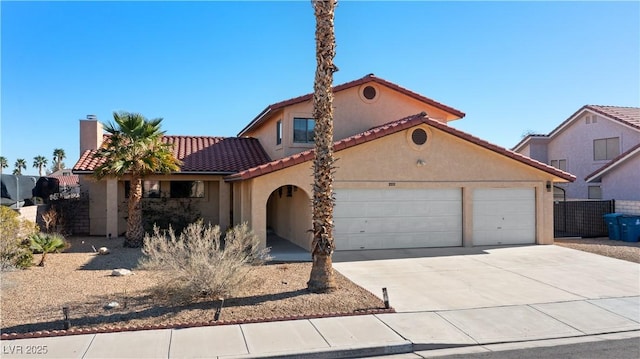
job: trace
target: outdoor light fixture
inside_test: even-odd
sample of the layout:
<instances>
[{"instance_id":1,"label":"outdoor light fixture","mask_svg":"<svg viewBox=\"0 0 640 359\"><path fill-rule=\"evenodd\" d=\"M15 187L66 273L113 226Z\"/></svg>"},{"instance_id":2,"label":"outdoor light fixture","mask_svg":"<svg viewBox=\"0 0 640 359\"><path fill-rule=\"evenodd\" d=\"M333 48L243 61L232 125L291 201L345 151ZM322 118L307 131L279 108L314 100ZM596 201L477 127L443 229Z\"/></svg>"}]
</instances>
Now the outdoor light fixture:
<instances>
[{"instance_id":1,"label":"outdoor light fixture","mask_svg":"<svg viewBox=\"0 0 640 359\"><path fill-rule=\"evenodd\" d=\"M71 326L69 316L69 307L64 307L62 308L64 319L63 324L64 322L64 329L66 330L70 329Z\"/></svg>"},{"instance_id":2,"label":"outdoor light fixture","mask_svg":"<svg viewBox=\"0 0 640 359\"><path fill-rule=\"evenodd\" d=\"M552 188L552 186L551 181L547 181L546 184L546 186L547 192L551 192Z\"/></svg>"},{"instance_id":3,"label":"outdoor light fixture","mask_svg":"<svg viewBox=\"0 0 640 359\"><path fill-rule=\"evenodd\" d=\"M383 293L383 297L385 308L385 309L389 309L390 308L388 296L387 289L388 288L384 287L382 289Z\"/></svg>"},{"instance_id":4,"label":"outdoor light fixture","mask_svg":"<svg viewBox=\"0 0 640 359\"><path fill-rule=\"evenodd\" d=\"M218 321L220 318L221 312L224 302L224 298L220 297L222 298L219 298L220 302L219 306L216 308L214 316L214 321Z\"/></svg>"}]
</instances>

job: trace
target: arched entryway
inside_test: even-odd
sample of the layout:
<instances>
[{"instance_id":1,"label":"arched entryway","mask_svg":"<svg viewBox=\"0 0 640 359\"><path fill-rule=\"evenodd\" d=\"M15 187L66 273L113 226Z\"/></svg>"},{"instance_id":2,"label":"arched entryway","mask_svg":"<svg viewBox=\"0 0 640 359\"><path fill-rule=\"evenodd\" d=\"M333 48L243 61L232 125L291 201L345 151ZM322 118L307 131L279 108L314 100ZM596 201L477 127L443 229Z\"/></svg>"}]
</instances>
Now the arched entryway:
<instances>
[{"instance_id":1,"label":"arched entryway","mask_svg":"<svg viewBox=\"0 0 640 359\"><path fill-rule=\"evenodd\" d=\"M285 240L309 252L312 238L310 231L312 227L312 215L311 200L308 194L301 188L294 185L285 185L278 188L271 193L267 202L267 246L274 246L279 241Z\"/></svg>"}]
</instances>

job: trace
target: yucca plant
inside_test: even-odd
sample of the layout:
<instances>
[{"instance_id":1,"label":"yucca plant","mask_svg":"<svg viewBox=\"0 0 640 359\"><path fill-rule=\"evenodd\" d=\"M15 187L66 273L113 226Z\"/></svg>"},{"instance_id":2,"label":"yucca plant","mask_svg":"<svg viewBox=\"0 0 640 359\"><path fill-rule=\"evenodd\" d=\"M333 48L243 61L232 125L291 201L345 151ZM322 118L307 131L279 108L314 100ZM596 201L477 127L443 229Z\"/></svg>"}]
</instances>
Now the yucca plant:
<instances>
[{"instance_id":1,"label":"yucca plant","mask_svg":"<svg viewBox=\"0 0 640 359\"><path fill-rule=\"evenodd\" d=\"M38 265L42 267L45 266L46 254L54 252L61 250L65 247L65 241L63 236L59 234L50 234L41 232L33 235L29 237L30 245L30 249L35 253L42 253L42 257Z\"/></svg>"}]
</instances>

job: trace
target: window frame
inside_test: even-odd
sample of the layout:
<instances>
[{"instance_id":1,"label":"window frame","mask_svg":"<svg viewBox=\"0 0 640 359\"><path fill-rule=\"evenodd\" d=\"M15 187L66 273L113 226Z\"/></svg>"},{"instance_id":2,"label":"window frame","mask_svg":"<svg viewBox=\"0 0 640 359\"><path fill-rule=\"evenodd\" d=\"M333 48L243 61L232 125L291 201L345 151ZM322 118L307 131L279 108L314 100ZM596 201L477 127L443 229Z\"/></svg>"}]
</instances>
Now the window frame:
<instances>
[{"instance_id":1,"label":"window frame","mask_svg":"<svg viewBox=\"0 0 640 359\"><path fill-rule=\"evenodd\" d=\"M314 129L315 129L316 122L314 118L294 117L293 120L293 143L298 144L310 144L314 143L315 139ZM299 140L299 139L296 135L297 128L296 123L304 120L305 127L304 131L305 139L304 141ZM312 122L314 125L309 128L309 122Z\"/></svg>"},{"instance_id":2,"label":"window frame","mask_svg":"<svg viewBox=\"0 0 640 359\"><path fill-rule=\"evenodd\" d=\"M557 160L552 160L550 161L550 165L555 168L559 169L566 172L567 170L567 160L565 159L555 159Z\"/></svg>"},{"instance_id":3,"label":"window frame","mask_svg":"<svg viewBox=\"0 0 640 359\"><path fill-rule=\"evenodd\" d=\"M607 138L593 139L593 161L607 161L611 160L620 155L621 152L620 147L620 137L611 137ZM604 156L599 155L604 150ZM616 141L614 146L614 140ZM602 143L604 143L604 148L602 144Z\"/></svg>"},{"instance_id":4,"label":"window frame","mask_svg":"<svg viewBox=\"0 0 640 359\"><path fill-rule=\"evenodd\" d=\"M587 195L588 199L601 199L603 198L602 193L602 187L599 185L595 186L588 186L588 191ZM596 190L597 188L597 195L592 195L592 190Z\"/></svg>"},{"instance_id":5,"label":"window frame","mask_svg":"<svg viewBox=\"0 0 640 359\"><path fill-rule=\"evenodd\" d=\"M161 198L161 185L159 180L142 180L142 192L143 190L142 198ZM131 181L127 180L124 183L124 190L125 198L130 198L130 191ZM157 187L157 189L151 189L151 187Z\"/></svg>"},{"instance_id":6,"label":"window frame","mask_svg":"<svg viewBox=\"0 0 640 359\"><path fill-rule=\"evenodd\" d=\"M276 124L276 145L281 145L282 143L282 139L283 129L282 120L278 120Z\"/></svg>"},{"instance_id":7,"label":"window frame","mask_svg":"<svg viewBox=\"0 0 640 359\"><path fill-rule=\"evenodd\" d=\"M186 180L184 181L170 181L169 190L169 198L179 199L180 198L187 198L191 199L198 198L205 198L205 188L204 181L200 180ZM184 195L183 193L186 193L186 188L178 189L177 186L178 183L182 184L191 183L191 187L189 190L189 195ZM194 185L195 183L197 186L194 190ZM178 193L181 191L182 193Z\"/></svg>"}]
</instances>

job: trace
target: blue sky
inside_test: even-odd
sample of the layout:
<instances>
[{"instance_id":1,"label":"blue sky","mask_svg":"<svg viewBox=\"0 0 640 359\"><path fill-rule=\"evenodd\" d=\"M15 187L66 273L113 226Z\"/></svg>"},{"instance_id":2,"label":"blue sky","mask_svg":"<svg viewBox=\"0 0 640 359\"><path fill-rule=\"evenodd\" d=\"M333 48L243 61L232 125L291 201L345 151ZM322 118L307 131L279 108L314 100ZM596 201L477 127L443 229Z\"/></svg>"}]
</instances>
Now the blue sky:
<instances>
[{"instance_id":1,"label":"blue sky","mask_svg":"<svg viewBox=\"0 0 640 359\"><path fill-rule=\"evenodd\" d=\"M111 121L113 111L123 110L142 113L149 118L164 117L163 130L174 135L233 136L269 104L311 92L315 68L313 11L309 1L277 2L1 2L1 155L8 158L11 172L16 158L25 158L30 166L25 174L38 174L31 166L34 156L43 155L51 161L53 148L63 148L68 156L64 163L71 168L78 158L78 120L94 113L103 122ZM467 113L466 117L449 125L510 149L528 131L547 133L585 104L640 106L640 2L401 2L341 1L335 15L337 46L335 84L347 82L371 73Z\"/></svg>"}]
</instances>

